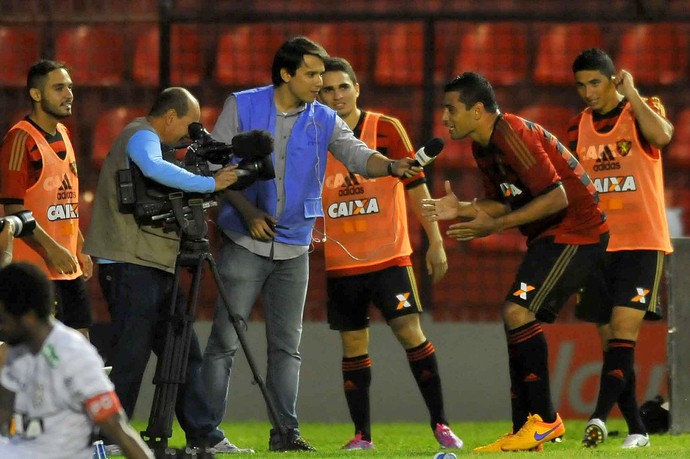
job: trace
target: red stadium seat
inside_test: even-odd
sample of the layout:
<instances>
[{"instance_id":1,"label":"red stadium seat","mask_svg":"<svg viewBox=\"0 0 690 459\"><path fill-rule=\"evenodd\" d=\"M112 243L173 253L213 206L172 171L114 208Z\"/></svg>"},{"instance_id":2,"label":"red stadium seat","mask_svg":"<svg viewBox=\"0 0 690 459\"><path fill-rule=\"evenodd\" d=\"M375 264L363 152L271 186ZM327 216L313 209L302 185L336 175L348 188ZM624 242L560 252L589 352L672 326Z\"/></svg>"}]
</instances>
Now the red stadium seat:
<instances>
[{"instance_id":1,"label":"red stadium seat","mask_svg":"<svg viewBox=\"0 0 690 459\"><path fill-rule=\"evenodd\" d=\"M25 86L28 68L40 57L41 50L40 41L40 35L36 29L32 27L22 26L0 26L0 85L7 86Z\"/></svg>"},{"instance_id":2,"label":"red stadium seat","mask_svg":"<svg viewBox=\"0 0 690 459\"><path fill-rule=\"evenodd\" d=\"M216 59L215 78L218 83L233 86L250 86L258 84L271 84L271 67L274 54L284 41L284 34L271 24L251 24L238 26L222 34L218 40Z\"/></svg>"},{"instance_id":3,"label":"red stadium seat","mask_svg":"<svg viewBox=\"0 0 690 459\"><path fill-rule=\"evenodd\" d=\"M668 148L667 153L664 158L667 164L686 167L690 166L690 108L686 108L680 112L673 123L675 129L672 141Z\"/></svg>"},{"instance_id":4,"label":"red stadium seat","mask_svg":"<svg viewBox=\"0 0 690 459\"><path fill-rule=\"evenodd\" d=\"M94 167L99 170L112 145L113 141L117 138L125 126L136 117L145 116L147 112L144 108L122 106L113 108L102 113L99 117L96 123L93 134L93 143L91 160Z\"/></svg>"},{"instance_id":5,"label":"red stadium seat","mask_svg":"<svg viewBox=\"0 0 690 459\"><path fill-rule=\"evenodd\" d=\"M76 86L113 86L122 83L125 67L125 46L123 34L114 27L104 26L83 26L66 29L60 32L56 41L56 57L67 64L71 69L71 74Z\"/></svg>"},{"instance_id":6,"label":"red stadium seat","mask_svg":"<svg viewBox=\"0 0 690 459\"><path fill-rule=\"evenodd\" d=\"M572 85L574 80L571 68L574 60L580 52L588 48L602 48L602 38L599 26L593 23L575 23L573 24L554 24L541 32L536 57L536 64L534 72L534 81L541 84L555 84Z\"/></svg>"},{"instance_id":7,"label":"red stadium seat","mask_svg":"<svg viewBox=\"0 0 690 459\"><path fill-rule=\"evenodd\" d=\"M527 75L529 62L525 32L522 27L511 23L481 23L463 35L459 44L459 57L456 62L454 73L459 74L466 71L473 71L482 74L494 85L511 85L523 81Z\"/></svg>"},{"instance_id":8,"label":"red stadium seat","mask_svg":"<svg viewBox=\"0 0 690 459\"><path fill-rule=\"evenodd\" d=\"M204 71L204 55L197 25L176 25L171 27L171 69L170 80L172 85L197 85L201 82ZM145 85L157 85L159 81L159 27L152 27L137 37L134 54L133 78L137 83Z\"/></svg>"},{"instance_id":9,"label":"red stadium seat","mask_svg":"<svg viewBox=\"0 0 690 459\"><path fill-rule=\"evenodd\" d=\"M534 104L519 111L517 114L521 117L527 120L535 122L554 135L567 147L568 143L567 133L569 122L579 111L562 106L547 104Z\"/></svg>"},{"instance_id":10,"label":"red stadium seat","mask_svg":"<svg viewBox=\"0 0 690 459\"><path fill-rule=\"evenodd\" d=\"M386 24L381 26L378 42L377 55L374 72L375 81L382 85L403 86L407 85L418 86L423 83L424 69L424 25L419 22L405 22L403 23ZM444 77L445 66L441 64L445 57L443 52L436 52L435 63L434 79L441 81ZM441 49L442 45L438 44L437 49Z\"/></svg>"},{"instance_id":11,"label":"red stadium seat","mask_svg":"<svg viewBox=\"0 0 690 459\"><path fill-rule=\"evenodd\" d=\"M369 74L369 63L368 40L365 34L366 28L361 28L357 25L352 23L325 23L309 27L303 35L322 45L331 56L344 58L348 60L352 66L360 81L366 81Z\"/></svg>"},{"instance_id":12,"label":"red stadium seat","mask_svg":"<svg viewBox=\"0 0 690 459\"><path fill-rule=\"evenodd\" d=\"M221 112L221 108L212 106L202 106L201 111L200 121L206 130L210 132L212 131L219 116Z\"/></svg>"},{"instance_id":13,"label":"red stadium seat","mask_svg":"<svg viewBox=\"0 0 690 459\"><path fill-rule=\"evenodd\" d=\"M627 69L632 75L636 84L671 84L679 82L684 75L687 66L686 41L684 35L680 33L674 24L642 24L632 26L623 34L620 40L615 61L617 69Z\"/></svg>"}]
</instances>

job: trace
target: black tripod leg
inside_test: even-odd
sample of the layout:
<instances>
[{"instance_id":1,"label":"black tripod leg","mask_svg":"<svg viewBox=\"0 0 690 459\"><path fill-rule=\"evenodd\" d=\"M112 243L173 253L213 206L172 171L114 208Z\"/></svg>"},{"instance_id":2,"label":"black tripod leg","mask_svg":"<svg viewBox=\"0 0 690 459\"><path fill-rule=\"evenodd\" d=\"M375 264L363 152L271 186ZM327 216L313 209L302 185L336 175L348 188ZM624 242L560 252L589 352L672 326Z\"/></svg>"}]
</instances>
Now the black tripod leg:
<instances>
[{"instance_id":1,"label":"black tripod leg","mask_svg":"<svg viewBox=\"0 0 690 459\"><path fill-rule=\"evenodd\" d=\"M223 286L215 261L209 253L206 258L208 262L215 281L218 292L221 298L235 330L253 376L255 382L259 387L266 403L271 424L274 428L278 430L283 438L287 435L287 429L280 420L277 411L264 382L255 363L255 361L251 353L246 339L246 335L242 324L243 320L239 315L233 313L228 296Z\"/></svg>"},{"instance_id":2,"label":"black tripod leg","mask_svg":"<svg viewBox=\"0 0 690 459\"><path fill-rule=\"evenodd\" d=\"M203 254L196 259L195 270L184 313L179 310L178 303L178 293L182 267L190 261L181 262L179 257L176 266L173 285L172 296L168 319L165 326L165 340L163 349L158 358L156 373L154 379L155 391L148 425L142 436L149 446L155 451L164 452L167 447L168 440L172 435L172 426L179 385L185 383L190 344L193 331L194 316L197 304L203 266Z\"/></svg>"}]
</instances>

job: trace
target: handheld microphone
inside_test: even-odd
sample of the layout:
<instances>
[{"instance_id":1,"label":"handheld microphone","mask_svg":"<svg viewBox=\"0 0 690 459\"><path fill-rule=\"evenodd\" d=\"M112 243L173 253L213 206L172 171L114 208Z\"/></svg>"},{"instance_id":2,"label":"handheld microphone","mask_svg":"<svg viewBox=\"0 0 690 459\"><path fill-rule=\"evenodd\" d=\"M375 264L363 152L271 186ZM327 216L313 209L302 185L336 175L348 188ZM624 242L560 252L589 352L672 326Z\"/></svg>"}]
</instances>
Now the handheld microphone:
<instances>
[{"instance_id":1,"label":"handheld microphone","mask_svg":"<svg viewBox=\"0 0 690 459\"><path fill-rule=\"evenodd\" d=\"M436 137L429 141L421 148L415 153L415 165L424 167L434 161L437 156L442 150L444 146L444 142L442 138Z\"/></svg>"}]
</instances>

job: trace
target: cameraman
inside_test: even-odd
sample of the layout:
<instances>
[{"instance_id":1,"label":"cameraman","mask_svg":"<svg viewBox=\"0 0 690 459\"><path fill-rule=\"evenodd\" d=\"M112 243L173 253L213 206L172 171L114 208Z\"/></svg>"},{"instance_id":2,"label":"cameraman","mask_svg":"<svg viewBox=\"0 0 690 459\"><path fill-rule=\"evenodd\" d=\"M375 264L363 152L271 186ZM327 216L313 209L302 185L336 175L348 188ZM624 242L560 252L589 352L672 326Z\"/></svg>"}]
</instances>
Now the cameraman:
<instances>
[{"instance_id":1,"label":"cameraman","mask_svg":"<svg viewBox=\"0 0 690 459\"><path fill-rule=\"evenodd\" d=\"M166 186L188 192L209 193L223 189L237 181L235 166L223 168L210 177L196 175L163 159L161 144L173 145L187 136L189 124L200 121L200 108L197 99L185 88L173 87L161 92L147 116L135 119L127 125L113 144L100 172L92 219L84 246L85 251L95 257L99 267L99 281L111 315L113 339L109 363L113 368L110 376L117 394L128 417L132 418L144 371L152 350L159 356L164 344L163 321L173 296L177 298L178 308L185 306L181 293L173 291L173 273L180 244L179 235L158 228L138 225L133 215L121 213L119 209L116 177L118 170L129 168L130 161L134 162L146 177ZM179 390L176 411L181 425L187 432L185 418L180 409L182 396L195 379L191 376L198 373L201 362L201 354L196 335L193 334L188 360L186 382ZM107 445L110 454L116 453L115 445Z\"/></svg>"}]
</instances>

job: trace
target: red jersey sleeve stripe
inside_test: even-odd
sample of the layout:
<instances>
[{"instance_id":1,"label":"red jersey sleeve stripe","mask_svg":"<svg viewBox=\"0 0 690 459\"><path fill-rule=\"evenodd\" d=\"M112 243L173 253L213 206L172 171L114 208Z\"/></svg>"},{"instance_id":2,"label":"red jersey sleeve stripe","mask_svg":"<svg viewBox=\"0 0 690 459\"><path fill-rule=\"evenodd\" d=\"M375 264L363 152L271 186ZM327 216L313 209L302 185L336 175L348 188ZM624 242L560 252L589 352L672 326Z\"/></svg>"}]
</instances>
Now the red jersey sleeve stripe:
<instances>
[{"instance_id":1,"label":"red jersey sleeve stripe","mask_svg":"<svg viewBox=\"0 0 690 459\"><path fill-rule=\"evenodd\" d=\"M9 171L17 171L21 170L21 166L23 161L26 150L26 140L28 136L28 133L24 131L19 131L15 136L14 141L12 147L10 159L9 164Z\"/></svg>"},{"instance_id":2,"label":"red jersey sleeve stripe","mask_svg":"<svg viewBox=\"0 0 690 459\"><path fill-rule=\"evenodd\" d=\"M534 158L529 150L521 139L517 135L507 121L502 120L498 123L497 128L499 133L511 149L514 154L520 161L522 165L525 169L529 169L530 166L534 164Z\"/></svg>"},{"instance_id":3,"label":"red jersey sleeve stripe","mask_svg":"<svg viewBox=\"0 0 690 459\"><path fill-rule=\"evenodd\" d=\"M406 131L401 123L398 119L384 115L383 114L380 121L383 120L388 121L395 128L399 135L403 143L405 149L410 152L413 152L414 150L408 135Z\"/></svg>"}]
</instances>

